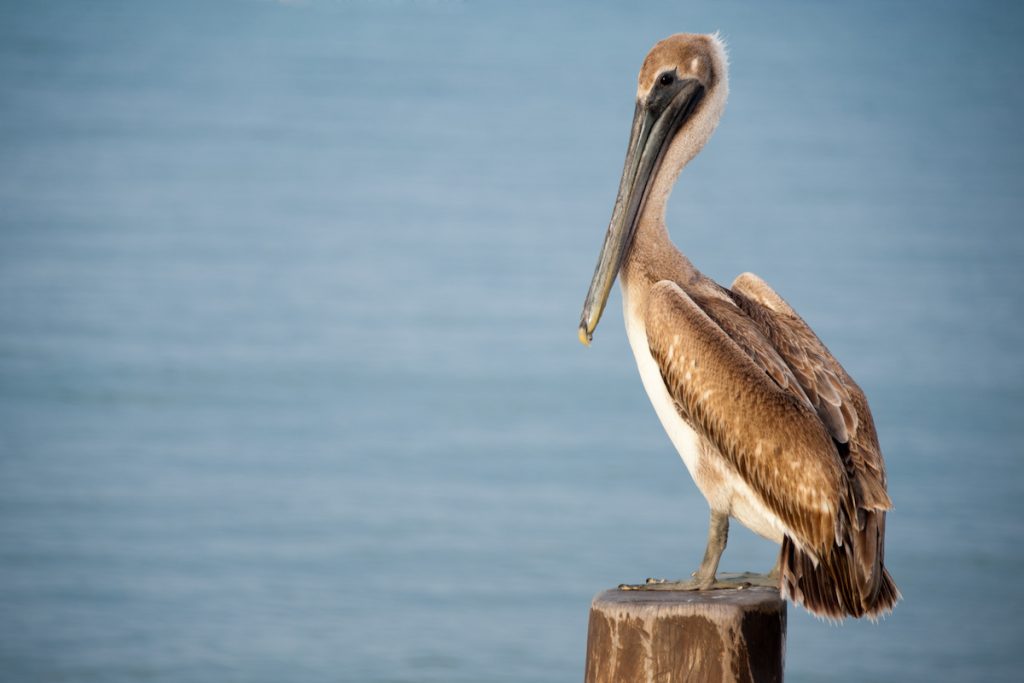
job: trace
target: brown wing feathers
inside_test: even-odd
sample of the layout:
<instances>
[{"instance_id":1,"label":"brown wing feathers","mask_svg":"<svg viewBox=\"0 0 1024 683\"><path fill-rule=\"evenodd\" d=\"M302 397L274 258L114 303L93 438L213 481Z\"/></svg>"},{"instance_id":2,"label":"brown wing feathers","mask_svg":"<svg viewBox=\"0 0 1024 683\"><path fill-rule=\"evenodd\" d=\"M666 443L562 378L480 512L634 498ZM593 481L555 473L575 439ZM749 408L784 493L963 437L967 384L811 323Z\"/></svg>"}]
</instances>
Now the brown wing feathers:
<instances>
[{"instance_id":1,"label":"brown wing feathers","mask_svg":"<svg viewBox=\"0 0 1024 683\"><path fill-rule=\"evenodd\" d=\"M886 489L884 465L866 396L797 312L765 282L752 273L744 273L734 280L731 295L736 304L759 325L794 372L835 440L855 501L849 524L844 531L845 540L819 563L803 555L789 539L785 539L781 551L782 585L784 592L817 613L834 619L847 615L876 617L891 610L901 595L884 565L885 510L892 508Z\"/></svg>"},{"instance_id":2,"label":"brown wing feathers","mask_svg":"<svg viewBox=\"0 0 1024 683\"><path fill-rule=\"evenodd\" d=\"M646 321L651 351L682 416L712 443L792 532L786 535L781 551L782 591L814 612L825 617L875 616L890 610L900 594L883 565L885 510L892 506L886 491L884 466L867 402L859 388L794 310L758 277L744 273L724 296L688 295L673 282L663 281L652 287Z\"/></svg>"},{"instance_id":3,"label":"brown wing feathers","mask_svg":"<svg viewBox=\"0 0 1024 683\"><path fill-rule=\"evenodd\" d=\"M833 442L797 386L782 389L761 366L754 363L740 345L728 335L674 283L663 281L652 288L645 320L651 352L659 366L664 380L683 417L706 436L779 518L794 531L795 541L814 557L832 547L840 530L842 499L849 487L839 460L819 457L821 451L834 449Z\"/></svg>"},{"instance_id":4,"label":"brown wing feathers","mask_svg":"<svg viewBox=\"0 0 1024 683\"><path fill-rule=\"evenodd\" d=\"M744 273L734 280L731 293L738 306L762 327L809 394L824 397L824 410L815 406L837 442L849 444L848 452L853 477L861 495L858 504L868 509L886 510L892 507L886 488L884 464L866 397L861 390L802 318L769 286L754 274ZM832 429L833 417L821 414L833 412L830 406L836 406L841 414L847 438L840 438L838 432ZM832 396L833 391L840 402L837 406ZM840 448L840 454L847 456Z\"/></svg>"}]
</instances>

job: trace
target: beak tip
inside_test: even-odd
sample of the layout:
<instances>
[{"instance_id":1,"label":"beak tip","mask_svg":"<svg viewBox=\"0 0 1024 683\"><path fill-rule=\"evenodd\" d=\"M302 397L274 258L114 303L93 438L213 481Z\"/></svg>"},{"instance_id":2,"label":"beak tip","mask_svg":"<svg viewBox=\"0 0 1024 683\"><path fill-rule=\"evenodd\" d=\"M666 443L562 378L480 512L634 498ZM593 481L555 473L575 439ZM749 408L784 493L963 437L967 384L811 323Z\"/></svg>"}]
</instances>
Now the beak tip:
<instances>
[{"instance_id":1,"label":"beak tip","mask_svg":"<svg viewBox=\"0 0 1024 683\"><path fill-rule=\"evenodd\" d=\"M581 325L578 331L578 336L581 343L585 346L589 347L591 342L592 336L587 330L586 327Z\"/></svg>"}]
</instances>

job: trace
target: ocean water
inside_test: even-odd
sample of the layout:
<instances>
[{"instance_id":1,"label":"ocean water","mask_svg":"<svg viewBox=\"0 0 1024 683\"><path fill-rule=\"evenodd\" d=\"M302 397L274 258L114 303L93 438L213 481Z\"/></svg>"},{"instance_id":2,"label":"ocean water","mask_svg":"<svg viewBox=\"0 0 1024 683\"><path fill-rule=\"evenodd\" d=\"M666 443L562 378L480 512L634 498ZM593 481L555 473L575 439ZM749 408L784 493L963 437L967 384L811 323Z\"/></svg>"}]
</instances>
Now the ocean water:
<instances>
[{"instance_id":1,"label":"ocean water","mask_svg":"<svg viewBox=\"0 0 1024 683\"><path fill-rule=\"evenodd\" d=\"M687 574L701 557L708 518L705 505L653 415L626 343L616 294L589 350L576 342L576 323L613 201L632 112L635 74L648 47L671 32L720 30L730 45L732 95L720 130L679 181L667 217L674 239L706 273L725 283L749 269L775 285L818 331L871 398L894 498L885 557L905 600L881 623L826 624L791 606L786 670L790 681L1015 681L1024 663L1024 422L1024 229L1024 92L1015 85L1024 64L1024 13L1013 3L952 2L743 4L714 2L586 3L324 0L151 3L43 1L0 6L0 678L4 681L543 682L581 679L590 597L619 582ZM768 569L774 548L734 524L723 569Z\"/></svg>"}]
</instances>

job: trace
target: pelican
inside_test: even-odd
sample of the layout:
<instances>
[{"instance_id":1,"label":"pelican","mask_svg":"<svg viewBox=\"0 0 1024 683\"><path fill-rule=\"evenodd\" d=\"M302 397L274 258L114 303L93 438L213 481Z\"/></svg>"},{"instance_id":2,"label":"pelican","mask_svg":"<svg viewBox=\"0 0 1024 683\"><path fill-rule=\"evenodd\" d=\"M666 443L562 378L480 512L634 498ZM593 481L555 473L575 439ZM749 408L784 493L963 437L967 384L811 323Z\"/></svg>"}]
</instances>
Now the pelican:
<instances>
[{"instance_id":1,"label":"pelican","mask_svg":"<svg viewBox=\"0 0 1024 683\"><path fill-rule=\"evenodd\" d=\"M720 121L728 95L727 54L718 35L676 34L657 43L648 54L639 73L635 113L618 195L580 320L579 339L589 346L616 277L620 279L627 336L645 389L662 424L711 510L706 554L689 581L652 581L634 589L700 590L732 586L715 578L726 543L730 516L781 547L776 567L767 575L784 597L825 618L876 617L891 611L900 594L883 561L886 511L891 508L883 461L866 396L801 317L767 283L752 273L743 273L726 289L701 273L671 242L664 221L666 202L680 172L702 149Z\"/></svg>"}]
</instances>

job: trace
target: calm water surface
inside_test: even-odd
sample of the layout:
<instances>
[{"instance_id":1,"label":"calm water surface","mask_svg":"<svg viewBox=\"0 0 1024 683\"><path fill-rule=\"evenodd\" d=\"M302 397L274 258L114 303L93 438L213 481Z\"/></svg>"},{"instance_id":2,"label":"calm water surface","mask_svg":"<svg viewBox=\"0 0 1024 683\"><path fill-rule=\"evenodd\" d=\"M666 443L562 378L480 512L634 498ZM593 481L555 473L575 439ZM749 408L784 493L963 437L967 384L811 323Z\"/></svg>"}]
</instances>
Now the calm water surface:
<instances>
[{"instance_id":1,"label":"calm water surface","mask_svg":"<svg viewBox=\"0 0 1024 683\"><path fill-rule=\"evenodd\" d=\"M894 497L886 559L906 599L885 622L830 626L791 608L787 670L791 681L1015 680L1023 666L1024 536L1022 198L1024 15L1014 4L868 2L842 8L807 2L750 7L726 3L565 3L315 1L284 4L252 0L193 3L4 3L0 11L0 678L6 681L543 682L581 679L588 603L593 593L622 581L688 573L702 554L707 508L652 414L626 344L616 295L589 351L576 342L575 325L617 187L640 60L653 42L673 32L722 30L731 47L732 97L720 131L679 182L667 218L675 239L701 268L724 283L746 269L763 275L802 312L871 396ZM734 526L724 569L768 569L773 546Z\"/></svg>"}]
</instances>

